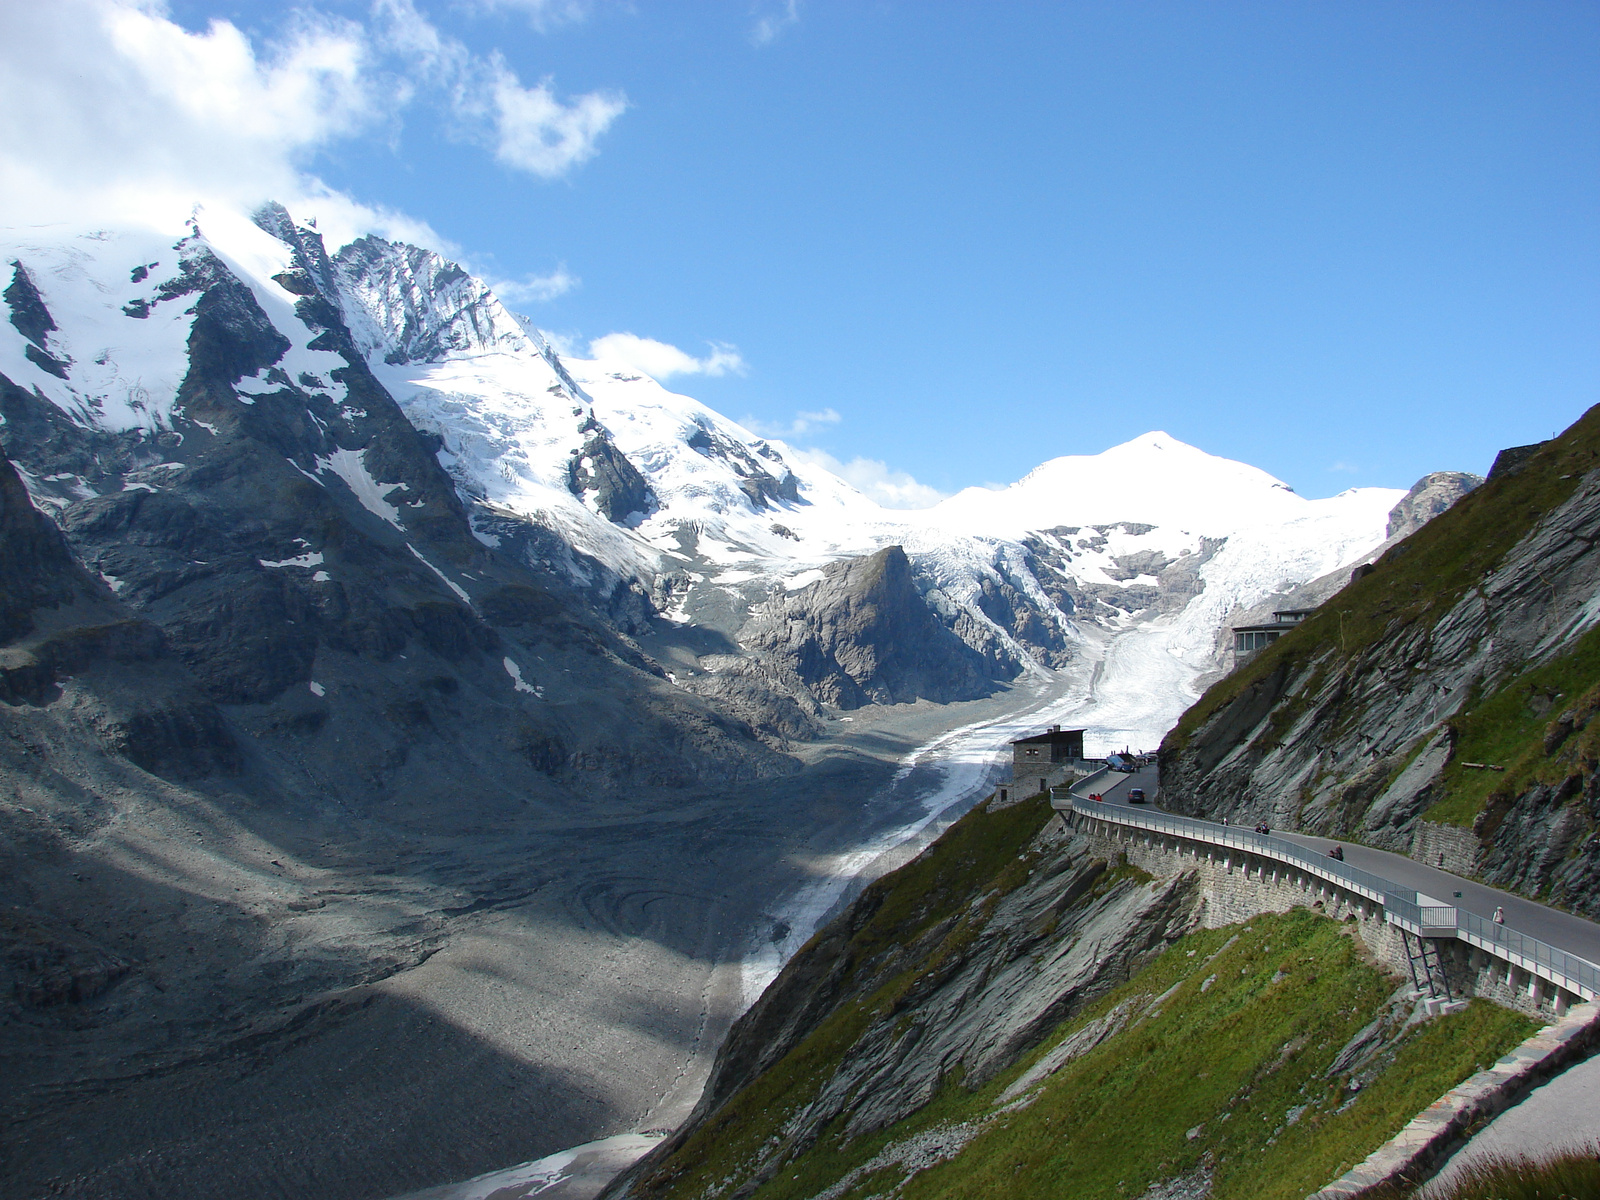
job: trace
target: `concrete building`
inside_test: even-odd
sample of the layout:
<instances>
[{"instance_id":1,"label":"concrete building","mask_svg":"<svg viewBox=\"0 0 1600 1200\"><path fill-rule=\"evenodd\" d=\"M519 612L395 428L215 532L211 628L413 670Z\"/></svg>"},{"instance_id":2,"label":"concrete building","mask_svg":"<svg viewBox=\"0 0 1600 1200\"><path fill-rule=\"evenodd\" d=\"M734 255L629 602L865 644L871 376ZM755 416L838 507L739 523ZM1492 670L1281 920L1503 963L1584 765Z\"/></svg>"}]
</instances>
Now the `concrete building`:
<instances>
[{"instance_id":1,"label":"concrete building","mask_svg":"<svg viewBox=\"0 0 1600 1200\"><path fill-rule=\"evenodd\" d=\"M1310 609L1275 610L1272 623L1233 627L1234 641L1234 668L1244 665L1260 651L1300 624L1315 610Z\"/></svg>"},{"instance_id":2,"label":"concrete building","mask_svg":"<svg viewBox=\"0 0 1600 1200\"><path fill-rule=\"evenodd\" d=\"M1059 726L1050 726L1045 733L1017 740L1011 743L1013 750L1013 768L1011 780L998 789L998 800L1002 805L1064 784L1090 769L1084 757L1084 729L1064 730Z\"/></svg>"}]
</instances>

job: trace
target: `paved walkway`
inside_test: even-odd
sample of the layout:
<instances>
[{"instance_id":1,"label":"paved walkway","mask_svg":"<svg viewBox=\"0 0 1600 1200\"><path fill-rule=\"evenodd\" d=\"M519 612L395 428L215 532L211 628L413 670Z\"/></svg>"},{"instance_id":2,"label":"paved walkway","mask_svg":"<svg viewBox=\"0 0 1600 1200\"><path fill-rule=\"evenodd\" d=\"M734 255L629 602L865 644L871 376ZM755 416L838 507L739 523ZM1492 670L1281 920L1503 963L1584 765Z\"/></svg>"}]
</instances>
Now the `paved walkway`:
<instances>
[{"instance_id":1,"label":"paved walkway","mask_svg":"<svg viewBox=\"0 0 1600 1200\"><path fill-rule=\"evenodd\" d=\"M1436 1178L1419 1191L1417 1200L1444 1200L1465 1166L1493 1155L1525 1155L1536 1158L1558 1151L1592 1149L1600 1142L1600 1057L1590 1057L1529 1094L1526 1098L1496 1118L1451 1158Z\"/></svg>"}]
</instances>

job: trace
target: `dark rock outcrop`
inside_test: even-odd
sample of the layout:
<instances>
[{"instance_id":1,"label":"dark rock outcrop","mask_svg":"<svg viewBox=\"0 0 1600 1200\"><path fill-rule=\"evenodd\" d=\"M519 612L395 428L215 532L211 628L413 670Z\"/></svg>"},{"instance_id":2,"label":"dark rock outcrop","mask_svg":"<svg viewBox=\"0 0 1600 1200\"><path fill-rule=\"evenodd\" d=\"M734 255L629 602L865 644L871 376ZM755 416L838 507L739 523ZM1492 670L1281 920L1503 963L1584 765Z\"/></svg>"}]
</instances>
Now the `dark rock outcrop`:
<instances>
[{"instance_id":1,"label":"dark rock outcrop","mask_svg":"<svg viewBox=\"0 0 1600 1200\"><path fill-rule=\"evenodd\" d=\"M659 501L641 474L615 445L606 431L590 417L583 430L591 434L580 451L574 454L568 467L568 489L581 498L590 492L594 493L594 506L610 520L619 524L636 523L655 512Z\"/></svg>"},{"instance_id":2,"label":"dark rock outcrop","mask_svg":"<svg viewBox=\"0 0 1600 1200\"><path fill-rule=\"evenodd\" d=\"M917 589L903 548L894 545L872 555L838 562L824 569L824 578L769 603L740 634L743 645L770 655L825 703L847 709L870 703L892 704L924 699L942 703L978 697L992 691L993 681L984 675L982 658L933 615Z\"/></svg>"},{"instance_id":3,"label":"dark rock outcrop","mask_svg":"<svg viewBox=\"0 0 1600 1200\"><path fill-rule=\"evenodd\" d=\"M797 478L785 467L781 476L773 474L757 457L765 457L781 465L781 458L763 442L754 443L755 455L741 445L701 424L686 440L687 445L708 458L719 458L729 463L740 480L739 486L753 510L759 511L773 506L776 501L797 504L808 503L801 497Z\"/></svg>"},{"instance_id":4,"label":"dark rock outcrop","mask_svg":"<svg viewBox=\"0 0 1600 1200\"><path fill-rule=\"evenodd\" d=\"M1546 443L1541 442L1526 445L1506 448L1500 451L1492 464L1487 479L1497 479L1521 470Z\"/></svg>"}]
</instances>

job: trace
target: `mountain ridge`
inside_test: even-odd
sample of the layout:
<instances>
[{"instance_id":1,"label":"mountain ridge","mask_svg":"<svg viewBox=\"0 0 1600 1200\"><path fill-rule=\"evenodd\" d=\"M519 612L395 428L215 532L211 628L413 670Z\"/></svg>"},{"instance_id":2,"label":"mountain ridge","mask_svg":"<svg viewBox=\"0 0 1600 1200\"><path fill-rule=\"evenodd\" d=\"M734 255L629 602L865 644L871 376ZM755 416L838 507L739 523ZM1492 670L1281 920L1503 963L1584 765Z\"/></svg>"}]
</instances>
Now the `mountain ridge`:
<instances>
[{"instance_id":1,"label":"mountain ridge","mask_svg":"<svg viewBox=\"0 0 1600 1200\"><path fill-rule=\"evenodd\" d=\"M0 899L5 963L22 963L0 1050L34 1085L5 1097L7 1173L22 1187L89 1195L159 1186L164 1200L270 1178L286 1189L352 1197L437 1183L641 1121L666 1102L657 1084L705 1058L718 1033L717 972L775 927L770 908L809 874L921 810L906 751L942 731L1029 702L1084 713L1100 746L1156 738L1215 659L1215 633L1231 612L1372 550L1399 493L1358 493L1273 524L1202 531L1127 520L1049 525L1016 538L968 535L874 506L834 476L622 365L564 357L479 281L430 251L372 240L330 254L316 231L269 207L252 219L204 210L182 231L14 234L0 343L0 443L20 482L1 480L0 559L53 584L17 598L1 654L14 682L0 712ZM326 1113L282 1099L348 1089L356 1122L348 1142L330 1143ZM497 1124L481 1121L478 1074L531 1098ZM53 1159L30 1130L74 1130ZM184 1119L156 1129L141 1114L182 1110Z\"/></svg>"}]
</instances>

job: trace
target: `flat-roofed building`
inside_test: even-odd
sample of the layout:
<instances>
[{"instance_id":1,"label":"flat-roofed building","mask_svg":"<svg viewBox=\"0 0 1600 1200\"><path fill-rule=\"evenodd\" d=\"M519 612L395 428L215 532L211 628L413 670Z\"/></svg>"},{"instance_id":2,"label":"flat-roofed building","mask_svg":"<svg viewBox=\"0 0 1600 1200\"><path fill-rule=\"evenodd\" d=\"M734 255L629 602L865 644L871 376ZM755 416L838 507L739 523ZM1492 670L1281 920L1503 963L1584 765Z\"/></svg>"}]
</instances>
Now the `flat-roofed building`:
<instances>
[{"instance_id":1,"label":"flat-roofed building","mask_svg":"<svg viewBox=\"0 0 1600 1200\"><path fill-rule=\"evenodd\" d=\"M1059 786L1078 776L1085 766L1083 729L1064 730L1059 726L1051 726L1044 733L1013 741L1013 771L1011 781L998 789L998 801L1003 804Z\"/></svg>"},{"instance_id":2,"label":"flat-roofed building","mask_svg":"<svg viewBox=\"0 0 1600 1200\"><path fill-rule=\"evenodd\" d=\"M1274 610L1272 623L1232 627L1234 638L1235 667L1242 665L1286 633L1299 625L1315 610L1311 609Z\"/></svg>"}]
</instances>

